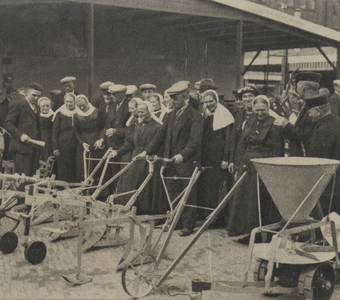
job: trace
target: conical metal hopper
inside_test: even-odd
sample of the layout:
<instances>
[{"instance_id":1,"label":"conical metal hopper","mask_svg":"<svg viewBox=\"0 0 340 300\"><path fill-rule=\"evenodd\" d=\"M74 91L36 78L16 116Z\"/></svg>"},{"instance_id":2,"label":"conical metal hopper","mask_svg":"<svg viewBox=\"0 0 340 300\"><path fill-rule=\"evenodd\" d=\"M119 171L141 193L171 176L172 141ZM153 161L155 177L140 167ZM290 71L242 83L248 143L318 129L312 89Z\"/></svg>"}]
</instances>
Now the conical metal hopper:
<instances>
[{"instance_id":1,"label":"conical metal hopper","mask_svg":"<svg viewBox=\"0 0 340 300\"><path fill-rule=\"evenodd\" d=\"M299 206L308 195L308 198L292 219L291 222L305 222L309 217L309 215L340 164L340 161L328 159L301 157L281 157L277 158L253 159L251 160L265 185L280 213L284 221L288 221L293 215Z\"/></svg>"}]
</instances>

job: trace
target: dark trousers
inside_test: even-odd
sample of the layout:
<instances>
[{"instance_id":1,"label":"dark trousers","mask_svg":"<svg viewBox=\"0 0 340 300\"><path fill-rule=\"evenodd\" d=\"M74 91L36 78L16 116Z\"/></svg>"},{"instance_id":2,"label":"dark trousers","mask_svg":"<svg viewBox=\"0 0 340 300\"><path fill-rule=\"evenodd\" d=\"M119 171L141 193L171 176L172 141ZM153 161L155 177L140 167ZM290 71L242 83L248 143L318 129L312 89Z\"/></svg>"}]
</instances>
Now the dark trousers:
<instances>
[{"instance_id":1,"label":"dark trousers","mask_svg":"<svg viewBox=\"0 0 340 300\"><path fill-rule=\"evenodd\" d=\"M196 208L190 207L184 207L181 217L180 222L183 228L195 229L196 224ZM167 188L169 193L170 199L173 200L188 186L189 180L176 180L170 179L166 180L167 184ZM166 173L165 173L167 177L175 177L173 176L182 177L190 177L192 173L186 172L185 173L181 172L180 168L176 168L175 163L173 165L166 169ZM193 205L197 205L196 194L196 183L192 189L185 204Z\"/></svg>"},{"instance_id":2,"label":"dark trousers","mask_svg":"<svg viewBox=\"0 0 340 300\"><path fill-rule=\"evenodd\" d=\"M24 174L27 176L33 176L35 173L39 165L39 151L35 151L34 153L30 154L14 153L14 172L20 174Z\"/></svg>"}]
</instances>

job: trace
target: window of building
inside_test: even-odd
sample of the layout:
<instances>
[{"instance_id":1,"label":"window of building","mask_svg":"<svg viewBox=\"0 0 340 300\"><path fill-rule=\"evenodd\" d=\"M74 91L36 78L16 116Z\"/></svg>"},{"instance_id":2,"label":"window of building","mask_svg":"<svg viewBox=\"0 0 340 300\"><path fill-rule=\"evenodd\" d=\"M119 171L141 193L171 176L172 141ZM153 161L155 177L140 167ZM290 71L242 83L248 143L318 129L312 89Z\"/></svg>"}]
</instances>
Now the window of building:
<instances>
[{"instance_id":1,"label":"window of building","mask_svg":"<svg viewBox=\"0 0 340 300\"><path fill-rule=\"evenodd\" d=\"M295 8L295 9L299 8L303 10L310 10L314 11L315 9L315 0L285 0L285 3L288 8Z\"/></svg>"}]
</instances>

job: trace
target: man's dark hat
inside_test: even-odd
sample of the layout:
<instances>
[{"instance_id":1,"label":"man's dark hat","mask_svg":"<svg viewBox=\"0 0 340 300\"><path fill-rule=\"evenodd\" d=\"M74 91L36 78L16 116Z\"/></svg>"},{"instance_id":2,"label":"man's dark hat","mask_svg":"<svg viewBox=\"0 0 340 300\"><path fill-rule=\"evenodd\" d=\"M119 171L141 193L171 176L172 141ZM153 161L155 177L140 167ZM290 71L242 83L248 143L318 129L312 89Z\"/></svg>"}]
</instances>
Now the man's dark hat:
<instances>
[{"instance_id":1,"label":"man's dark hat","mask_svg":"<svg viewBox=\"0 0 340 300\"><path fill-rule=\"evenodd\" d=\"M306 105L309 108L325 105L325 104L329 103L327 94L324 94L316 93L306 98L304 98Z\"/></svg>"},{"instance_id":2,"label":"man's dark hat","mask_svg":"<svg viewBox=\"0 0 340 300\"><path fill-rule=\"evenodd\" d=\"M320 83L322 76L320 73L314 72L300 72L295 75L295 83L298 83L300 81L309 81L313 82Z\"/></svg>"},{"instance_id":3,"label":"man's dark hat","mask_svg":"<svg viewBox=\"0 0 340 300\"><path fill-rule=\"evenodd\" d=\"M204 78L195 84L195 87L199 90L218 89L216 88L218 88L215 84L213 80L214 79L208 78Z\"/></svg>"}]
</instances>

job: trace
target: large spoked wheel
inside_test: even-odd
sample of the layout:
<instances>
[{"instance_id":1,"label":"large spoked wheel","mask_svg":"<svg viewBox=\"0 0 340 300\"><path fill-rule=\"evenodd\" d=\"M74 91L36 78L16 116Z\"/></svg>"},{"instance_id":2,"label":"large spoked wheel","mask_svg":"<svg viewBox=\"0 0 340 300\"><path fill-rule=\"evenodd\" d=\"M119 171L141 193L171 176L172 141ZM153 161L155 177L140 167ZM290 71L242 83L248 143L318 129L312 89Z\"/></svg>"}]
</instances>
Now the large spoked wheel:
<instances>
[{"instance_id":1,"label":"large spoked wheel","mask_svg":"<svg viewBox=\"0 0 340 300\"><path fill-rule=\"evenodd\" d=\"M17 235L13 232L9 231L11 232L7 232L0 237L0 250L5 254L12 253L17 247L18 243L18 239Z\"/></svg>"},{"instance_id":2,"label":"large spoked wheel","mask_svg":"<svg viewBox=\"0 0 340 300\"><path fill-rule=\"evenodd\" d=\"M304 295L305 299L312 300L329 300L331 297L334 289L335 281L335 275L333 267L330 263L322 263L318 265L310 267L305 271L301 272L299 279L299 293Z\"/></svg>"},{"instance_id":3,"label":"large spoked wheel","mask_svg":"<svg viewBox=\"0 0 340 300\"><path fill-rule=\"evenodd\" d=\"M39 241L35 241L28 244L24 251L25 257L26 260L33 265L35 265L41 263L45 258L47 253L47 249L45 244L43 242Z\"/></svg>"},{"instance_id":4,"label":"large spoked wheel","mask_svg":"<svg viewBox=\"0 0 340 300\"><path fill-rule=\"evenodd\" d=\"M144 256L146 255L139 254L134 261L135 265L131 263L130 264L126 264L122 272L122 285L126 293L135 298L139 298L144 297L150 293L153 288L156 281L157 277L155 273L155 262L150 255ZM144 263L148 261L150 263Z\"/></svg>"}]
</instances>

